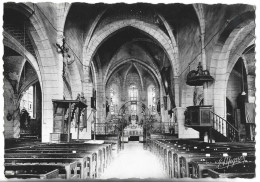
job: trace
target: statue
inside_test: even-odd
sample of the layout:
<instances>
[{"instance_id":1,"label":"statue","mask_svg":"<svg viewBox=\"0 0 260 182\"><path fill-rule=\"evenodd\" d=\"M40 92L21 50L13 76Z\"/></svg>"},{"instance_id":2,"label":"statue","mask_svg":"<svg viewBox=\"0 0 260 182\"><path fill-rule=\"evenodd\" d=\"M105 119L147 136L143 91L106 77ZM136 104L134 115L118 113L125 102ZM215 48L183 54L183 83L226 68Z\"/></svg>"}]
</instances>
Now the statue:
<instances>
[{"instance_id":1,"label":"statue","mask_svg":"<svg viewBox=\"0 0 260 182\"><path fill-rule=\"evenodd\" d=\"M161 99L158 99L157 106L157 111L159 115L161 111L160 100Z\"/></svg>"},{"instance_id":2,"label":"statue","mask_svg":"<svg viewBox=\"0 0 260 182\"><path fill-rule=\"evenodd\" d=\"M27 130L27 133L30 125L30 116L28 112L24 107L21 111L20 121L20 125L21 131L22 129L25 133Z\"/></svg>"},{"instance_id":3,"label":"statue","mask_svg":"<svg viewBox=\"0 0 260 182\"><path fill-rule=\"evenodd\" d=\"M84 98L84 94L85 93L81 92L80 101L84 103L86 103L87 102L85 96Z\"/></svg>"},{"instance_id":4,"label":"statue","mask_svg":"<svg viewBox=\"0 0 260 182\"><path fill-rule=\"evenodd\" d=\"M108 115L109 111L109 104L107 99L106 101L106 117Z\"/></svg>"},{"instance_id":5,"label":"statue","mask_svg":"<svg viewBox=\"0 0 260 182\"><path fill-rule=\"evenodd\" d=\"M78 92L76 99L76 100L80 100L81 97L79 93Z\"/></svg>"}]
</instances>

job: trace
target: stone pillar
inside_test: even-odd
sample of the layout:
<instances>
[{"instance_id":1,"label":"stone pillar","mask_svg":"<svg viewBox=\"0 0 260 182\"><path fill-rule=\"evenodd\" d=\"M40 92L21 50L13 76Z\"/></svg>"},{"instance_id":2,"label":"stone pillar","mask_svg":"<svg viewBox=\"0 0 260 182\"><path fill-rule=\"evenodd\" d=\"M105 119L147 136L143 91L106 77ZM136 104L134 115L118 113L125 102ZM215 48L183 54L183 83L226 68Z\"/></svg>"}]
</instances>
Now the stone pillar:
<instances>
[{"instance_id":1,"label":"stone pillar","mask_svg":"<svg viewBox=\"0 0 260 182\"><path fill-rule=\"evenodd\" d=\"M20 110L19 106L20 102L18 100L18 95L13 92L13 88L10 83L7 79L4 79L4 95L3 93L4 99L4 125L3 123L4 129L4 137L7 138L19 138L20 136Z\"/></svg>"},{"instance_id":2,"label":"stone pillar","mask_svg":"<svg viewBox=\"0 0 260 182\"><path fill-rule=\"evenodd\" d=\"M174 92L175 99L174 97L176 107L179 107L181 103L181 97L180 93L181 95L180 86L180 77L175 77L173 78L174 80L174 90L175 94Z\"/></svg>"},{"instance_id":3,"label":"stone pillar","mask_svg":"<svg viewBox=\"0 0 260 182\"><path fill-rule=\"evenodd\" d=\"M64 62L63 61L62 55L57 55L57 57L55 58L53 57L48 60L50 61L44 60L46 65L45 69L44 78L42 86L42 142L50 142L50 135L53 131L53 106L52 99L63 99L64 89L62 74L62 63L61 64L57 64L55 63L55 59L57 59L61 62Z\"/></svg>"},{"instance_id":4,"label":"stone pillar","mask_svg":"<svg viewBox=\"0 0 260 182\"><path fill-rule=\"evenodd\" d=\"M87 101L87 107L88 105L85 115L86 113L86 119L88 119L87 124L87 128L84 128L81 132L80 130L79 139L91 139L91 127L92 121L90 117L89 119L90 114L93 114L91 108L91 102L92 92L93 84L89 82L89 71L90 71L89 67L84 67L83 70L83 75L84 81L82 81L83 88L83 92L85 97ZM76 134L77 133L73 134L73 139L76 138Z\"/></svg>"},{"instance_id":5,"label":"stone pillar","mask_svg":"<svg viewBox=\"0 0 260 182\"><path fill-rule=\"evenodd\" d=\"M105 122L105 118L104 115L105 117L103 110L104 112L103 107L103 103L105 102L104 99L105 99L104 97L105 93L103 80L99 75L97 75L98 79L97 77L96 90L96 104L97 114L96 116L97 122L101 123Z\"/></svg>"},{"instance_id":6,"label":"stone pillar","mask_svg":"<svg viewBox=\"0 0 260 182\"><path fill-rule=\"evenodd\" d=\"M172 110L176 113L176 117L178 125L178 138L199 138L199 132L191 128L186 127L184 126L185 120L184 111L187 109L183 107L177 107Z\"/></svg>"},{"instance_id":7,"label":"stone pillar","mask_svg":"<svg viewBox=\"0 0 260 182\"><path fill-rule=\"evenodd\" d=\"M202 66L203 70L206 70L207 69L206 60L206 55L204 47L205 46L204 43L204 32L202 32L201 37L201 50L202 48L201 56ZM203 105L207 105L209 104L208 101L209 103L208 92L208 82L205 82L203 85L203 95L204 101Z\"/></svg>"},{"instance_id":8,"label":"stone pillar","mask_svg":"<svg viewBox=\"0 0 260 182\"><path fill-rule=\"evenodd\" d=\"M165 96L161 96L160 102L161 106L161 116L162 122L167 122L167 116L165 108L164 97Z\"/></svg>"}]
</instances>

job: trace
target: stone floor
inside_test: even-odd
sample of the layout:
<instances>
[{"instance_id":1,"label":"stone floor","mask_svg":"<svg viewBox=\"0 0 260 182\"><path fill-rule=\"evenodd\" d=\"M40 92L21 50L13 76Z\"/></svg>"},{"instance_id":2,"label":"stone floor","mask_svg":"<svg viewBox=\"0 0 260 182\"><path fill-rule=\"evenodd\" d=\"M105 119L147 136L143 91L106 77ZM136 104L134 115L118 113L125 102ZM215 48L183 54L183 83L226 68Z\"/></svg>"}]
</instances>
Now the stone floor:
<instances>
[{"instance_id":1,"label":"stone floor","mask_svg":"<svg viewBox=\"0 0 260 182\"><path fill-rule=\"evenodd\" d=\"M102 179L117 178L121 179L134 178L139 178L143 179L148 178L155 178L166 179L167 177L166 173L163 170L163 168L158 159L152 153L148 151L143 149L143 144L138 142L139 141L132 141L124 144L124 150L119 152L118 155L105 171L101 178Z\"/></svg>"}]
</instances>

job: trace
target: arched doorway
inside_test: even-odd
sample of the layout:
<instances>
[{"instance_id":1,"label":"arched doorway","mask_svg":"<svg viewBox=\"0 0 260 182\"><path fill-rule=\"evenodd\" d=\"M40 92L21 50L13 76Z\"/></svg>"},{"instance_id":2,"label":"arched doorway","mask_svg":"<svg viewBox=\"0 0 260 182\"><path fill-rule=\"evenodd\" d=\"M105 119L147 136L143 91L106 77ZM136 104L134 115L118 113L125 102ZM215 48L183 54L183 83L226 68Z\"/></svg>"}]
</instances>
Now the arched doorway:
<instances>
[{"instance_id":1,"label":"arched doorway","mask_svg":"<svg viewBox=\"0 0 260 182\"><path fill-rule=\"evenodd\" d=\"M247 75L243 60L242 58L239 58L233 68L229 76L227 84L226 99L226 115L227 121L235 127L240 131L240 139L242 140L246 140L247 131L246 130L245 105L248 99L247 98L248 89L247 88Z\"/></svg>"},{"instance_id":2,"label":"arched doorway","mask_svg":"<svg viewBox=\"0 0 260 182\"><path fill-rule=\"evenodd\" d=\"M28 89L23 92L22 97L20 101L20 137L28 137L41 138L41 130L42 129L41 120L42 116L41 113L42 106L41 89L38 81L28 87Z\"/></svg>"},{"instance_id":3,"label":"arched doorway","mask_svg":"<svg viewBox=\"0 0 260 182\"><path fill-rule=\"evenodd\" d=\"M9 128L5 132L5 138L32 138L37 139L41 138L42 124L42 90L40 84L39 78L36 70L34 66L23 56L15 50L5 46L4 48L5 50L3 58L4 62L4 77L5 75L4 84L5 84L4 91L4 99L5 105L4 109L5 115L5 128Z\"/></svg>"}]
</instances>

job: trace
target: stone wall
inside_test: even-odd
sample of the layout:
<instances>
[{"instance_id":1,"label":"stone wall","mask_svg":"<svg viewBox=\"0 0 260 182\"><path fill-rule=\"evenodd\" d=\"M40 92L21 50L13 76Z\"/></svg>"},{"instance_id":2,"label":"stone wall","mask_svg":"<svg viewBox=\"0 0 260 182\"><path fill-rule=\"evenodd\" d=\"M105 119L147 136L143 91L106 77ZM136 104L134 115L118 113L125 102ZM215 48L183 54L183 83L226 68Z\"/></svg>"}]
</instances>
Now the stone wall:
<instances>
[{"instance_id":1,"label":"stone wall","mask_svg":"<svg viewBox=\"0 0 260 182\"><path fill-rule=\"evenodd\" d=\"M6 79L4 79L4 137L7 138L19 138L20 134L20 120L19 122L20 116L20 111L18 97L14 92L13 88L9 81Z\"/></svg>"}]
</instances>

